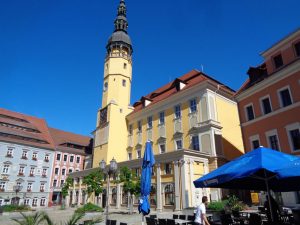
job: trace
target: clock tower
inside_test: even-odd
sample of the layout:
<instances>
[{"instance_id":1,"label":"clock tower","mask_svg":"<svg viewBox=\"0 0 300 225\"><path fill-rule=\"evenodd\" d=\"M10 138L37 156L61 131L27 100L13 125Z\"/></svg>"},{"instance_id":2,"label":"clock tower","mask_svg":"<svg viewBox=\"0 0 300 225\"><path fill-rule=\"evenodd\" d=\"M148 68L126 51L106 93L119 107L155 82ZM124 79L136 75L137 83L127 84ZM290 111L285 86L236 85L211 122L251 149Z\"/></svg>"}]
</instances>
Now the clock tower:
<instances>
[{"instance_id":1,"label":"clock tower","mask_svg":"<svg viewBox=\"0 0 300 225\"><path fill-rule=\"evenodd\" d=\"M130 96L132 76L132 53L133 51L130 37L127 32L128 24L126 14L126 8L125 1L121 0L117 12L117 16L114 22L115 29L108 41L106 48L106 54L104 66L103 88L102 99L102 106L98 111L96 129L94 132L94 137L95 141L93 157L93 167L98 167L99 163L102 159L108 163L113 157L119 162L127 160L127 154L126 150L127 144L127 134L126 117L133 109L130 105Z\"/></svg>"}]
</instances>

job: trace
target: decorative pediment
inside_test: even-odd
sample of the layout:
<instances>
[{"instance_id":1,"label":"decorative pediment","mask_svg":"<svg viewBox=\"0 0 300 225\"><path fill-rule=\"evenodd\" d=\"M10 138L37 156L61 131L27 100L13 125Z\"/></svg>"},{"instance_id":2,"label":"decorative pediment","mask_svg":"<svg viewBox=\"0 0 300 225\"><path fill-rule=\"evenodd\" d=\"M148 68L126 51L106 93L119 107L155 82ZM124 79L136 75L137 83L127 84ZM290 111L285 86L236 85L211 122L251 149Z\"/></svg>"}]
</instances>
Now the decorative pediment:
<instances>
[{"instance_id":1,"label":"decorative pediment","mask_svg":"<svg viewBox=\"0 0 300 225\"><path fill-rule=\"evenodd\" d=\"M157 139L157 143L162 143L166 142L166 138L164 137L160 137Z\"/></svg>"},{"instance_id":2,"label":"decorative pediment","mask_svg":"<svg viewBox=\"0 0 300 225\"><path fill-rule=\"evenodd\" d=\"M3 164L8 165L12 165L12 162L8 161L4 161L6 162L3 162Z\"/></svg>"},{"instance_id":3,"label":"decorative pediment","mask_svg":"<svg viewBox=\"0 0 300 225\"><path fill-rule=\"evenodd\" d=\"M179 131L178 131L174 133L173 136L174 139L179 138L183 136L183 133Z\"/></svg>"}]
</instances>

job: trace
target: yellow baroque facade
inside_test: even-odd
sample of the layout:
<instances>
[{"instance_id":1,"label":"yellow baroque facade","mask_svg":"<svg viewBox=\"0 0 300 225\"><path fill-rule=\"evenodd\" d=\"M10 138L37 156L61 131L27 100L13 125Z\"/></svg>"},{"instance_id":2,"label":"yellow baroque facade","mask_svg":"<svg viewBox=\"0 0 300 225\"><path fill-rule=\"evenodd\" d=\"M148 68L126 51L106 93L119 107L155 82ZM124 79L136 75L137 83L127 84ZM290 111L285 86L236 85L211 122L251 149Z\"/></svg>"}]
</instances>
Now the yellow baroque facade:
<instances>
[{"instance_id":1,"label":"yellow baroque facade","mask_svg":"<svg viewBox=\"0 0 300 225\"><path fill-rule=\"evenodd\" d=\"M181 210L185 208L192 207L199 203L203 195L209 196L210 200L217 200L221 198L221 189L195 189L193 181L222 165L226 162L244 153L237 103L233 99L235 92L230 88L200 71L193 70L184 75L144 96L131 107L130 102L130 97L132 73L132 48L130 39L127 33L126 7L125 2L121 0L115 22L115 29L107 44L107 54L104 66L102 105L97 114L97 122L94 137L93 168L71 174L75 181L68 197L67 203L74 204L80 204L90 201L105 207L105 199L108 194L110 206L119 208L128 206L128 195L122 191L122 184L111 184L110 193L105 192L98 197L92 196L88 199L82 181L82 177L99 168L99 161L104 160L108 164L113 157L118 161L118 167L127 166L139 174L146 141L151 140L156 162L153 172L152 183L152 192L150 198L151 205L158 211L166 209ZM138 203L138 196L133 202Z\"/></svg>"}]
</instances>

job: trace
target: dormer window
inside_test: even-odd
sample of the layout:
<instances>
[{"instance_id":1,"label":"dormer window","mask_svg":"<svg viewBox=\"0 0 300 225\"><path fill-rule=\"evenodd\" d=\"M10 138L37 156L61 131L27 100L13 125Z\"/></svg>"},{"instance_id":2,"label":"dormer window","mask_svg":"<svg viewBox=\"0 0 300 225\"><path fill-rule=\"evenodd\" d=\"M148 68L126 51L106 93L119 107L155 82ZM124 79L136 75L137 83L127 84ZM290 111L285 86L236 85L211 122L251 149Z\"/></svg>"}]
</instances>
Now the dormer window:
<instances>
[{"instance_id":1,"label":"dormer window","mask_svg":"<svg viewBox=\"0 0 300 225\"><path fill-rule=\"evenodd\" d=\"M282 66L283 64L283 62L282 55L280 54L278 55L273 58L274 64L276 69Z\"/></svg>"},{"instance_id":2,"label":"dormer window","mask_svg":"<svg viewBox=\"0 0 300 225\"><path fill-rule=\"evenodd\" d=\"M300 57L300 41L299 41L294 45L296 56L299 57Z\"/></svg>"},{"instance_id":3,"label":"dormer window","mask_svg":"<svg viewBox=\"0 0 300 225\"><path fill-rule=\"evenodd\" d=\"M142 96L141 101L143 105L143 107L145 107L149 105L152 101L152 100L146 97L143 97Z\"/></svg>"},{"instance_id":4,"label":"dormer window","mask_svg":"<svg viewBox=\"0 0 300 225\"><path fill-rule=\"evenodd\" d=\"M173 88L175 85L176 90L179 91L185 87L186 85L186 83L185 83L181 80L177 78L173 81L173 86L172 84Z\"/></svg>"}]
</instances>

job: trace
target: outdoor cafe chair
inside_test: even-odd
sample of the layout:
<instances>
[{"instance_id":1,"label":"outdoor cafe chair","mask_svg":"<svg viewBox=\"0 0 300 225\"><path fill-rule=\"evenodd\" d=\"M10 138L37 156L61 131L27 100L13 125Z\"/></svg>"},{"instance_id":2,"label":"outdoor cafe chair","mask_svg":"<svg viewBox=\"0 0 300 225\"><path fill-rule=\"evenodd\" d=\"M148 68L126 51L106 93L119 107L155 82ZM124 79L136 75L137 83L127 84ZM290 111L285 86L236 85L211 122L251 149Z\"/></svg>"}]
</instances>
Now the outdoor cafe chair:
<instances>
[{"instance_id":1,"label":"outdoor cafe chair","mask_svg":"<svg viewBox=\"0 0 300 225\"><path fill-rule=\"evenodd\" d=\"M179 219L184 220L186 220L186 215L179 215Z\"/></svg>"},{"instance_id":2,"label":"outdoor cafe chair","mask_svg":"<svg viewBox=\"0 0 300 225\"><path fill-rule=\"evenodd\" d=\"M175 225L176 224L174 219L167 219L167 225Z\"/></svg>"},{"instance_id":3,"label":"outdoor cafe chair","mask_svg":"<svg viewBox=\"0 0 300 225\"><path fill-rule=\"evenodd\" d=\"M179 217L179 215L177 214L173 214L173 219L178 219Z\"/></svg>"},{"instance_id":4,"label":"outdoor cafe chair","mask_svg":"<svg viewBox=\"0 0 300 225\"><path fill-rule=\"evenodd\" d=\"M188 215L187 218L187 220L192 221L196 220L195 219L195 216L193 215Z\"/></svg>"},{"instance_id":5,"label":"outdoor cafe chair","mask_svg":"<svg viewBox=\"0 0 300 225\"><path fill-rule=\"evenodd\" d=\"M260 215L255 213L251 213L249 219L249 225L260 225L262 224L262 220Z\"/></svg>"},{"instance_id":6,"label":"outdoor cafe chair","mask_svg":"<svg viewBox=\"0 0 300 225\"><path fill-rule=\"evenodd\" d=\"M231 214L224 214L220 216L221 224L224 225L232 225L236 224L233 220L231 216ZM258 223L257 225L259 225Z\"/></svg>"},{"instance_id":7,"label":"outdoor cafe chair","mask_svg":"<svg viewBox=\"0 0 300 225\"><path fill-rule=\"evenodd\" d=\"M157 218L157 215L153 214L149 216L151 217L149 218Z\"/></svg>"},{"instance_id":8,"label":"outdoor cafe chair","mask_svg":"<svg viewBox=\"0 0 300 225\"><path fill-rule=\"evenodd\" d=\"M116 225L117 221L115 220L110 220L110 225Z\"/></svg>"},{"instance_id":9,"label":"outdoor cafe chair","mask_svg":"<svg viewBox=\"0 0 300 225\"><path fill-rule=\"evenodd\" d=\"M167 220L165 219L158 219L159 225L167 225Z\"/></svg>"},{"instance_id":10,"label":"outdoor cafe chair","mask_svg":"<svg viewBox=\"0 0 300 225\"><path fill-rule=\"evenodd\" d=\"M150 218L150 224L153 225L157 225L158 223L156 218Z\"/></svg>"}]
</instances>

